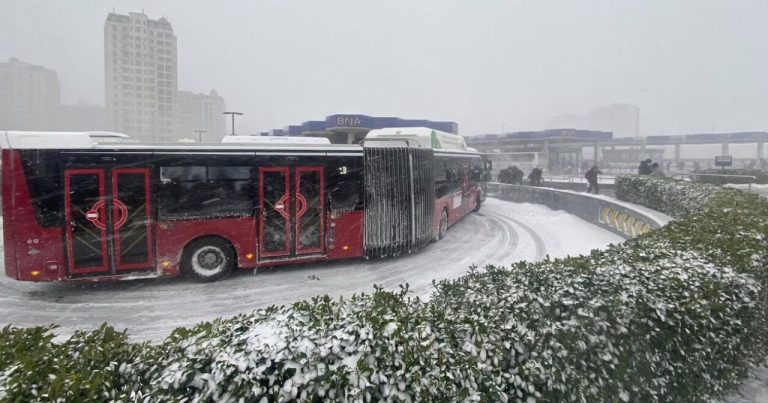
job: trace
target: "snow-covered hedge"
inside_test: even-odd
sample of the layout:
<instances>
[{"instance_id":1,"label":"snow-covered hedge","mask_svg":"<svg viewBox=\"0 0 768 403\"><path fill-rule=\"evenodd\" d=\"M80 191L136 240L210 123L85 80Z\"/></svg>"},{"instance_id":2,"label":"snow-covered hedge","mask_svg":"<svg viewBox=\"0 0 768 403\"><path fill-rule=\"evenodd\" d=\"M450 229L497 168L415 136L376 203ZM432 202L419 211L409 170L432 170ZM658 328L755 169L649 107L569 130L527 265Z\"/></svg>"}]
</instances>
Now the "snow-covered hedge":
<instances>
[{"instance_id":1,"label":"snow-covered hedge","mask_svg":"<svg viewBox=\"0 0 768 403\"><path fill-rule=\"evenodd\" d=\"M679 218L694 213L700 213L707 209L712 199L724 190L721 186L709 185L689 182L667 178L659 178L647 176L632 175L617 177L615 185L615 190L617 198L639 204L667 214L673 217Z\"/></svg>"},{"instance_id":2,"label":"snow-covered hedge","mask_svg":"<svg viewBox=\"0 0 768 403\"><path fill-rule=\"evenodd\" d=\"M60 400L202 401L375 401L446 401L469 400L500 401L707 401L732 387L766 354L768 331L764 258L768 252L768 201L721 189L642 178L630 178L617 183L624 197L639 196L629 201L653 206L675 200L695 200L685 207L663 209L682 218L661 229L587 256L475 269L457 280L438 282L432 299L426 302L410 296L406 287L396 292L382 290L341 300L323 297L176 330L160 345L133 344L109 327L75 335L63 344L52 343L49 328L20 329L8 328L0 331L0 400ZM631 186L643 186L646 191L633 194Z\"/></svg>"},{"instance_id":3,"label":"snow-covered hedge","mask_svg":"<svg viewBox=\"0 0 768 403\"><path fill-rule=\"evenodd\" d=\"M672 244L677 248L695 250L702 254L715 263L732 267L743 273L748 273L761 279L768 274L765 269L765 262L768 258L768 201L755 194L746 193L735 189L712 185L695 183L671 179L645 176L623 176L616 180L616 194L618 198L664 212L678 219L661 229L654 231L650 236Z\"/></svg>"}]
</instances>

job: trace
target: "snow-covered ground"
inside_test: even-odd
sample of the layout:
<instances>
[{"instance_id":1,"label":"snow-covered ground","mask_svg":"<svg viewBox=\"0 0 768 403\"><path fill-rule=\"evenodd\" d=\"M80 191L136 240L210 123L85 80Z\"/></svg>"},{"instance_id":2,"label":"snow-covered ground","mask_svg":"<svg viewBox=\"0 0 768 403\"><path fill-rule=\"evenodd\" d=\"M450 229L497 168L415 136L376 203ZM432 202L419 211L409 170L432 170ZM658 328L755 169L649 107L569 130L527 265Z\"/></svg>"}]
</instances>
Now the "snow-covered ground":
<instances>
[{"instance_id":1,"label":"snow-covered ground","mask_svg":"<svg viewBox=\"0 0 768 403\"><path fill-rule=\"evenodd\" d=\"M97 284L37 283L18 282L0 275L0 326L9 323L21 326L55 323L61 326L58 332L64 337L77 329L95 328L105 321L120 329L127 328L130 335L138 340L162 340L173 328L245 312L274 304L286 304L325 293L335 296L371 291L373 283L392 289L407 282L416 295L427 297L432 293L432 279L455 278L465 273L471 264L507 264L519 260L536 260L548 255L556 257L582 253L622 241L620 237L564 212L551 210L543 206L488 199L479 213L470 215L452 227L444 240L433 244L416 254L394 259L340 262L269 269L254 275L250 272L241 272L217 283L201 284L183 278L144 280Z\"/></svg>"},{"instance_id":2,"label":"snow-covered ground","mask_svg":"<svg viewBox=\"0 0 768 403\"><path fill-rule=\"evenodd\" d=\"M394 259L346 262L288 267L265 270L253 275L249 272L238 273L218 283L200 284L183 278L144 280L97 284L43 283L18 282L5 277L0 268L0 325L30 326L51 323L59 324L58 334L63 337L78 329L92 329L105 322L121 329L125 328L135 340L161 341L173 328L233 315L276 304L287 304L321 294L339 296L372 291L372 285L376 283L392 290L407 282L415 294L428 298L432 290L432 280L459 277L473 264L507 264L519 260L537 260L547 255L554 257L585 253L623 240L618 236L562 211L555 211L539 205L513 203L489 198L479 213L470 215L450 229L446 238L429 246L417 254ZM726 403L749 403L768 402L768 369L762 368L736 393L726 399Z\"/></svg>"},{"instance_id":3,"label":"snow-covered ground","mask_svg":"<svg viewBox=\"0 0 768 403\"><path fill-rule=\"evenodd\" d=\"M753 185L745 184L728 184L724 186L726 186L739 189L748 192L759 194L765 197L768 197L768 184L751 184ZM768 399L765 401L768 402Z\"/></svg>"},{"instance_id":4,"label":"snow-covered ground","mask_svg":"<svg viewBox=\"0 0 768 403\"><path fill-rule=\"evenodd\" d=\"M757 370L754 376L744 382L739 391L731 395L725 399L724 403L764 403L768 402L768 367L764 367Z\"/></svg>"}]
</instances>

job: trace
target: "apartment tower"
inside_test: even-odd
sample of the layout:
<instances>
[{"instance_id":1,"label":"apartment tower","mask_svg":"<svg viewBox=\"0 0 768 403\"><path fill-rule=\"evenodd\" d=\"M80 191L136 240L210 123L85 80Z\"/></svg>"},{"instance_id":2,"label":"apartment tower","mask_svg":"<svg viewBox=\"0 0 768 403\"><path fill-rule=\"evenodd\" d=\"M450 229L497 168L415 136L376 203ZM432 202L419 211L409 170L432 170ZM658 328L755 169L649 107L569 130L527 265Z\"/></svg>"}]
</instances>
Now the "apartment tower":
<instances>
[{"instance_id":1,"label":"apartment tower","mask_svg":"<svg viewBox=\"0 0 768 403\"><path fill-rule=\"evenodd\" d=\"M157 20L149 19L144 13L130 13L126 15L111 13L107 17L104 29L105 63L105 88L107 119L107 126L116 131L125 133L144 141L166 142L175 140L175 126L177 118L177 108L176 101L178 84L177 67L177 40L170 23L164 17Z\"/></svg>"},{"instance_id":2,"label":"apartment tower","mask_svg":"<svg viewBox=\"0 0 768 403\"><path fill-rule=\"evenodd\" d=\"M225 136L226 124L224 113L225 109L225 102L223 98L219 96L216 90L212 90L207 94L196 94L192 92L179 90L177 93L177 99L178 121L177 130L179 138L195 136L199 140L206 142L219 142ZM197 137L195 131L201 130L205 132L201 136Z\"/></svg>"},{"instance_id":3,"label":"apartment tower","mask_svg":"<svg viewBox=\"0 0 768 403\"><path fill-rule=\"evenodd\" d=\"M41 131L56 130L56 120L60 103L60 83L56 72L41 66L34 65L12 58L6 63L0 63L0 130L24 130Z\"/></svg>"}]
</instances>

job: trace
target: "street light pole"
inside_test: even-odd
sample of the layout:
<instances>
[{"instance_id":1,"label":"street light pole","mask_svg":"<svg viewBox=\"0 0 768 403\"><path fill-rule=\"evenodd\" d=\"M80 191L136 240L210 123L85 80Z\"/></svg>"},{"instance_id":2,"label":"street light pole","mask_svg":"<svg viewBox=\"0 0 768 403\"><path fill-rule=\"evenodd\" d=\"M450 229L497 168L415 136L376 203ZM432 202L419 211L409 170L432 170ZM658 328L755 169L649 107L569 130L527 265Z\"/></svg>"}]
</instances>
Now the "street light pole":
<instances>
[{"instance_id":1,"label":"street light pole","mask_svg":"<svg viewBox=\"0 0 768 403\"><path fill-rule=\"evenodd\" d=\"M202 143L202 134L208 132L204 130L195 130L194 132L198 134L199 139L199 143Z\"/></svg>"},{"instance_id":2,"label":"street light pole","mask_svg":"<svg viewBox=\"0 0 768 403\"><path fill-rule=\"evenodd\" d=\"M235 117L236 115L241 116L243 115L243 113L237 112L233 112L229 111L231 112L223 112L224 115L231 115L232 117L232 135L235 135Z\"/></svg>"}]
</instances>

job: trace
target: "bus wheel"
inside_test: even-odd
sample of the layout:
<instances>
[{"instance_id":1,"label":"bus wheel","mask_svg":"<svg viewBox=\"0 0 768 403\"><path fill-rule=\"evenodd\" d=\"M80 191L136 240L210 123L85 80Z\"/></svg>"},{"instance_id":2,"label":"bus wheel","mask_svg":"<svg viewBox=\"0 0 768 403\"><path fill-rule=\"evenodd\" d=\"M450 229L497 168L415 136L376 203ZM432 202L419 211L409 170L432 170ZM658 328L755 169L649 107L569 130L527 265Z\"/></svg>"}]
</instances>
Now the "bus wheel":
<instances>
[{"instance_id":1,"label":"bus wheel","mask_svg":"<svg viewBox=\"0 0 768 403\"><path fill-rule=\"evenodd\" d=\"M440 218L437 238L435 239L439 240L445 237L446 234L448 229L448 214L446 209L443 209Z\"/></svg>"},{"instance_id":2,"label":"bus wheel","mask_svg":"<svg viewBox=\"0 0 768 403\"><path fill-rule=\"evenodd\" d=\"M182 257L182 268L186 274L191 276L197 280L203 282L210 282L218 280L224 277L234 268L235 262L235 255L231 246L224 239L210 237L196 240L187 246Z\"/></svg>"},{"instance_id":3,"label":"bus wheel","mask_svg":"<svg viewBox=\"0 0 768 403\"><path fill-rule=\"evenodd\" d=\"M476 205L474 209L474 212L478 212L480 210L482 202L481 196L479 192L476 195Z\"/></svg>"}]
</instances>

